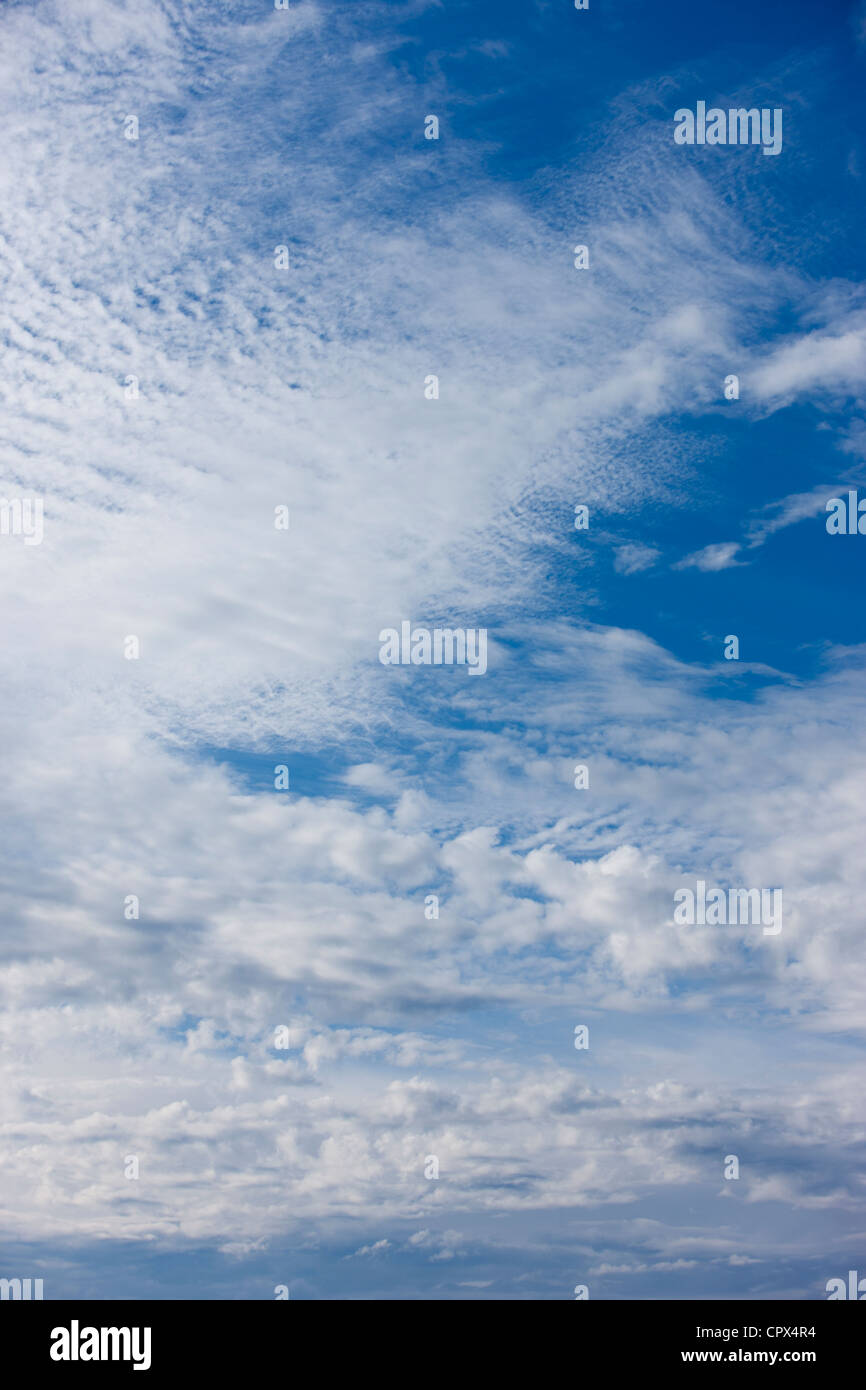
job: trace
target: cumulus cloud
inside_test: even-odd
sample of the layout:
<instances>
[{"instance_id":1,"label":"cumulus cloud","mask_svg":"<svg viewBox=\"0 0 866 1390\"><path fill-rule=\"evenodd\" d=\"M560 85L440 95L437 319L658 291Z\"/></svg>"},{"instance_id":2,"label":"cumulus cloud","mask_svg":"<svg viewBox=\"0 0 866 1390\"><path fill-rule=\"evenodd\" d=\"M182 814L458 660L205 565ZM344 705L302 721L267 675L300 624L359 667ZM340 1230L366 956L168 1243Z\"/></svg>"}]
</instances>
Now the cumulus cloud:
<instances>
[{"instance_id":1,"label":"cumulus cloud","mask_svg":"<svg viewBox=\"0 0 866 1390\"><path fill-rule=\"evenodd\" d=\"M676 564L675 568L681 569L694 567L706 572L713 572L733 567L740 563L737 558L741 548L740 544L736 542L723 542L709 545L685 557Z\"/></svg>"},{"instance_id":2,"label":"cumulus cloud","mask_svg":"<svg viewBox=\"0 0 866 1390\"><path fill-rule=\"evenodd\" d=\"M614 559L614 567L617 572L627 575L643 572L654 565L660 554L658 547L630 543L618 547L615 552Z\"/></svg>"}]
</instances>

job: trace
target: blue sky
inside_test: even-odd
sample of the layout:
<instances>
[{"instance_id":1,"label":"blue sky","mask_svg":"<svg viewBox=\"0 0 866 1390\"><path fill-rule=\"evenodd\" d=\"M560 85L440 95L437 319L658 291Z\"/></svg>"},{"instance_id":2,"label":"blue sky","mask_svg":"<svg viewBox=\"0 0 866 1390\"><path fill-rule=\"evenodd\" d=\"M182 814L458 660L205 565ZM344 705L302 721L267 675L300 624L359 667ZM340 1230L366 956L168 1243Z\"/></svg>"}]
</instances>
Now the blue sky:
<instances>
[{"instance_id":1,"label":"blue sky","mask_svg":"<svg viewBox=\"0 0 866 1390\"><path fill-rule=\"evenodd\" d=\"M4 607L2 875L0 1276L44 1278L46 1297L268 1299L281 1284L299 1299L560 1299L586 1284L593 1299L822 1298L828 1280L864 1266L863 1083L864 538L827 535L826 501L866 485L866 320L863 231L865 7L795 4L506 3L223 3L15 0L0 11L4 148L0 213L3 498L44 498L42 543L0 535ZM674 891L694 882L784 890L784 930L676 924ZM488 630L488 669L381 665L379 632L404 622ZM783 150L674 144L674 112L697 104L783 110Z\"/></svg>"}]
</instances>

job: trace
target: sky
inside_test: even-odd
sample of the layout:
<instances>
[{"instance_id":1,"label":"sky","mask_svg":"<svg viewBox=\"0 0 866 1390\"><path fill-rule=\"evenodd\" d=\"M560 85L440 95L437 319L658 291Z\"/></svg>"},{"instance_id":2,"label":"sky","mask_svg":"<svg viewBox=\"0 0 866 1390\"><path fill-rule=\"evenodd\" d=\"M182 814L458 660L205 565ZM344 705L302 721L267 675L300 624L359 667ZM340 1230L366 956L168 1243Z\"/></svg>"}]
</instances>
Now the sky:
<instances>
[{"instance_id":1,"label":"sky","mask_svg":"<svg viewBox=\"0 0 866 1390\"><path fill-rule=\"evenodd\" d=\"M853 3L571 1L274 0L5 0L0 9L0 498L42 500L43 534L1 533L0 838L0 1277L43 1278L45 1298L469 1300L825 1299L827 1280L866 1269L864 930L866 767L864 536L829 534L827 501L866 489L865 4ZM487 667L382 664L381 633L402 624L486 631ZM677 144L674 113L697 106L781 110L783 146ZM782 927L676 921L677 892L707 886L782 891Z\"/></svg>"}]
</instances>

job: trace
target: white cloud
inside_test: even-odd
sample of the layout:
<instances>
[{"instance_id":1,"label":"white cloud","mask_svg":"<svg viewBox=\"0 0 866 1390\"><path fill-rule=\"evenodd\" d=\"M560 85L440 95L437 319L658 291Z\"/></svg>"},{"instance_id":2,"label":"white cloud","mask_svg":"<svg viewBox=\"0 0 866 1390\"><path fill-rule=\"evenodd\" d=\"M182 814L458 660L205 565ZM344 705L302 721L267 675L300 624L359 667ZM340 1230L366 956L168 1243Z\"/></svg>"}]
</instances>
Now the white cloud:
<instances>
[{"instance_id":1,"label":"white cloud","mask_svg":"<svg viewBox=\"0 0 866 1390\"><path fill-rule=\"evenodd\" d=\"M778 402L792 400L795 396L818 391L826 391L836 394L851 393L862 399L866 385L866 332L861 322L856 321L847 331L837 332L816 330L805 334L774 350L766 363L757 366L750 380L751 388L759 399Z\"/></svg>"},{"instance_id":2,"label":"white cloud","mask_svg":"<svg viewBox=\"0 0 866 1390\"><path fill-rule=\"evenodd\" d=\"M617 572L627 575L643 572L654 565L660 554L657 547L642 544L628 543L617 547L614 556L614 567Z\"/></svg>"},{"instance_id":3,"label":"white cloud","mask_svg":"<svg viewBox=\"0 0 866 1390\"><path fill-rule=\"evenodd\" d=\"M681 559L673 568L680 569L694 567L706 572L713 572L737 566L741 562L736 558L741 549L740 545L737 541L711 544Z\"/></svg>"}]
</instances>

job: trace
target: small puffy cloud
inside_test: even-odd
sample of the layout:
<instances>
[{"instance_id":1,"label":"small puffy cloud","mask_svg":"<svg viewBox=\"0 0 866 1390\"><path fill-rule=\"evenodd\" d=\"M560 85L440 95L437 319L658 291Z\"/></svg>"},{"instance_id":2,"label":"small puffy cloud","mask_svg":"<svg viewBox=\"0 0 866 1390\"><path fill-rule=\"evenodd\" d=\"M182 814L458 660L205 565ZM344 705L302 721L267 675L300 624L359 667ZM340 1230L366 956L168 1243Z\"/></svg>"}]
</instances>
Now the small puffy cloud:
<instances>
[{"instance_id":1,"label":"small puffy cloud","mask_svg":"<svg viewBox=\"0 0 866 1390\"><path fill-rule=\"evenodd\" d=\"M741 547L739 542L723 542L709 545L685 557L672 567L679 570L693 567L705 572L712 572L738 566L741 562L736 559Z\"/></svg>"},{"instance_id":2,"label":"small puffy cloud","mask_svg":"<svg viewBox=\"0 0 866 1390\"><path fill-rule=\"evenodd\" d=\"M660 553L656 547L638 543L630 543L617 547L614 556L614 569L621 574L628 575L643 572L654 565Z\"/></svg>"},{"instance_id":3,"label":"small puffy cloud","mask_svg":"<svg viewBox=\"0 0 866 1390\"><path fill-rule=\"evenodd\" d=\"M384 1238L370 1245L365 1245L356 1250L353 1255L346 1258L353 1258L367 1256L373 1256L384 1253L392 1248L391 1243L388 1239Z\"/></svg>"}]
</instances>

